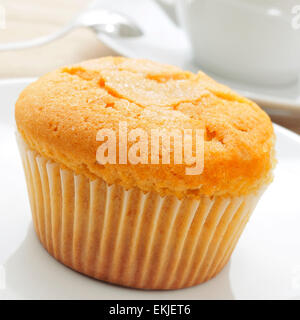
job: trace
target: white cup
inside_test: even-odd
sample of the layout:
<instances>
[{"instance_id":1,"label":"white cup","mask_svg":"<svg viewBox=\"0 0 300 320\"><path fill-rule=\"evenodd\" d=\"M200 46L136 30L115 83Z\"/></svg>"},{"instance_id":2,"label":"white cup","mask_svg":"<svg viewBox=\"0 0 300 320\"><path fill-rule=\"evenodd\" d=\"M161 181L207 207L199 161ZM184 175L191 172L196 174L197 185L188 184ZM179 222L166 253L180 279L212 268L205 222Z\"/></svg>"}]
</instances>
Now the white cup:
<instances>
[{"instance_id":1,"label":"white cup","mask_svg":"<svg viewBox=\"0 0 300 320\"><path fill-rule=\"evenodd\" d=\"M262 85L286 85L297 81L300 73L300 29L293 27L293 19L297 13L295 7L300 5L300 0L172 0L156 0L174 20L179 21L179 25L183 28L190 42L193 53L194 59L200 68L231 79Z\"/></svg>"}]
</instances>

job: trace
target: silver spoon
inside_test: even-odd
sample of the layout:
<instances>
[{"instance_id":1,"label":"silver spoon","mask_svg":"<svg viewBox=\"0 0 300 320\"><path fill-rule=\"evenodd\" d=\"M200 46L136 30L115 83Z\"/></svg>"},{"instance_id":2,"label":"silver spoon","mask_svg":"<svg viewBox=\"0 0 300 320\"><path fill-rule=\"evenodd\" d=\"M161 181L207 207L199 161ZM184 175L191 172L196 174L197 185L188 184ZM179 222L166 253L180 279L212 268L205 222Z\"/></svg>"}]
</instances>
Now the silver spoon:
<instances>
[{"instance_id":1,"label":"silver spoon","mask_svg":"<svg viewBox=\"0 0 300 320\"><path fill-rule=\"evenodd\" d=\"M49 35L22 42L13 42L4 44L0 44L0 51L17 50L30 48L43 45L62 37L74 29L81 27L88 27L97 33L103 33L113 37L138 37L143 35L143 33L139 27L130 19L126 16L117 12L104 9L92 9L86 11L80 15L71 23L57 32Z\"/></svg>"}]
</instances>

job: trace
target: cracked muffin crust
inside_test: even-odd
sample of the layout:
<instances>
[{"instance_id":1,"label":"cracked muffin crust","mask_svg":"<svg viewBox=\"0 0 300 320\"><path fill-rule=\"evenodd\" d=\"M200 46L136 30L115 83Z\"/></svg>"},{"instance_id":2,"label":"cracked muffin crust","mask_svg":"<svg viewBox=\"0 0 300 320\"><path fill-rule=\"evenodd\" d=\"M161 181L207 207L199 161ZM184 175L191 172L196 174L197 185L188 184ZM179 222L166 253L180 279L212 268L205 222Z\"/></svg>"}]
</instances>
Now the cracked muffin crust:
<instances>
[{"instance_id":1,"label":"cracked muffin crust","mask_svg":"<svg viewBox=\"0 0 300 320\"><path fill-rule=\"evenodd\" d=\"M162 195L175 195L179 198L198 198L204 195L238 196L248 194L258 189L272 179L271 171L274 165L274 132L269 116L253 102L240 96L225 86L217 83L202 72L196 74L171 66L140 59L131 59L119 57L106 57L61 68L47 74L27 87L21 94L16 104L15 114L18 130L31 149L69 169L93 179L99 177L109 184L116 183L126 188L137 187L144 191L155 191ZM204 169L201 175L190 176L185 174L185 165L165 164L111 164L101 165L96 162L96 151L100 144L96 139L98 129L110 128L118 130L119 121L127 121L128 129L141 128L148 131L155 128L178 129L203 129L205 133L204 154Z\"/></svg>"}]
</instances>

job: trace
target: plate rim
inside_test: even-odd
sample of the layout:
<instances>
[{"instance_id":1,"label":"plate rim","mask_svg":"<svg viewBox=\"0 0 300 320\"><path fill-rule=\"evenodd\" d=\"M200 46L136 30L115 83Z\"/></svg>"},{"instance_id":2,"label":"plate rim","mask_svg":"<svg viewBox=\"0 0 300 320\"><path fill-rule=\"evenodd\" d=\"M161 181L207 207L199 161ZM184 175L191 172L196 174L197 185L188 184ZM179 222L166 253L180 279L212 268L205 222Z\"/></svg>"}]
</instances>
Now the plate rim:
<instances>
[{"instance_id":1,"label":"plate rim","mask_svg":"<svg viewBox=\"0 0 300 320\"><path fill-rule=\"evenodd\" d=\"M1 78L0 81L0 86L3 85L12 84L16 84L20 82L21 83L26 83L30 84L30 83L35 81L39 78L37 77L17 77L15 78Z\"/></svg>"}]
</instances>

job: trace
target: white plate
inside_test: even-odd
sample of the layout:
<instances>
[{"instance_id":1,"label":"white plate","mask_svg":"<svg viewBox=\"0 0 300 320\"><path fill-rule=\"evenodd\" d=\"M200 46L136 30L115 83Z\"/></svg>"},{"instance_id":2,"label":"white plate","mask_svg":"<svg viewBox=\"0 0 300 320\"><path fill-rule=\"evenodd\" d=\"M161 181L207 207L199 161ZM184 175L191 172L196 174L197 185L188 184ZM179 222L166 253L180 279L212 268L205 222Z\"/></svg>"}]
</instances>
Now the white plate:
<instances>
[{"instance_id":1,"label":"white plate","mask_svg":"<svg viewBox=\"0 0 300 320\"><path fill-rule=\"evenodd\" d=\"M275 173L275 179L260 202L234 252L230 262L217 277L204 284L187 289L172 291L144 291L123 288L94 280L73 271L59 263L49 255L39 243L33 229L21 162L15 141L14 116L14 103L20 91L31 79L4 81L0 82L0 96L1 100L0 117L0 145L1 149L0 168L0 299L155 299L159 300L166 299L300 299L300 205L299 196L300 160L300 137L276 125L278 163Z\"/></svg>"},{"instance_id":2,"label":"white plate","mask_svg":"<svg viewBox=\"0 0 300 320\"><path fill-rule=\"evenodd\" d=\"M188 70L195 72L200 69L192 60L189 45L183 32L173 24L163 12L158 7L154 0L98 0L92 4L92 7L102 7L119 11L134 19L145 33L143 37L137 38L118 39L109 37L102 34L98 34L99 39L122 55L130 57L138 57L147 58L165 63L173 64ZM285 115L295 115L300 116L300 83L285 87L266 87L237 83L225 78L219 77L204 70L208 74L218 81L229 86L241 94L255 101L260 105L268 109L269 112L276 114L284 112Z\"/></svg>"}]
</instances>

